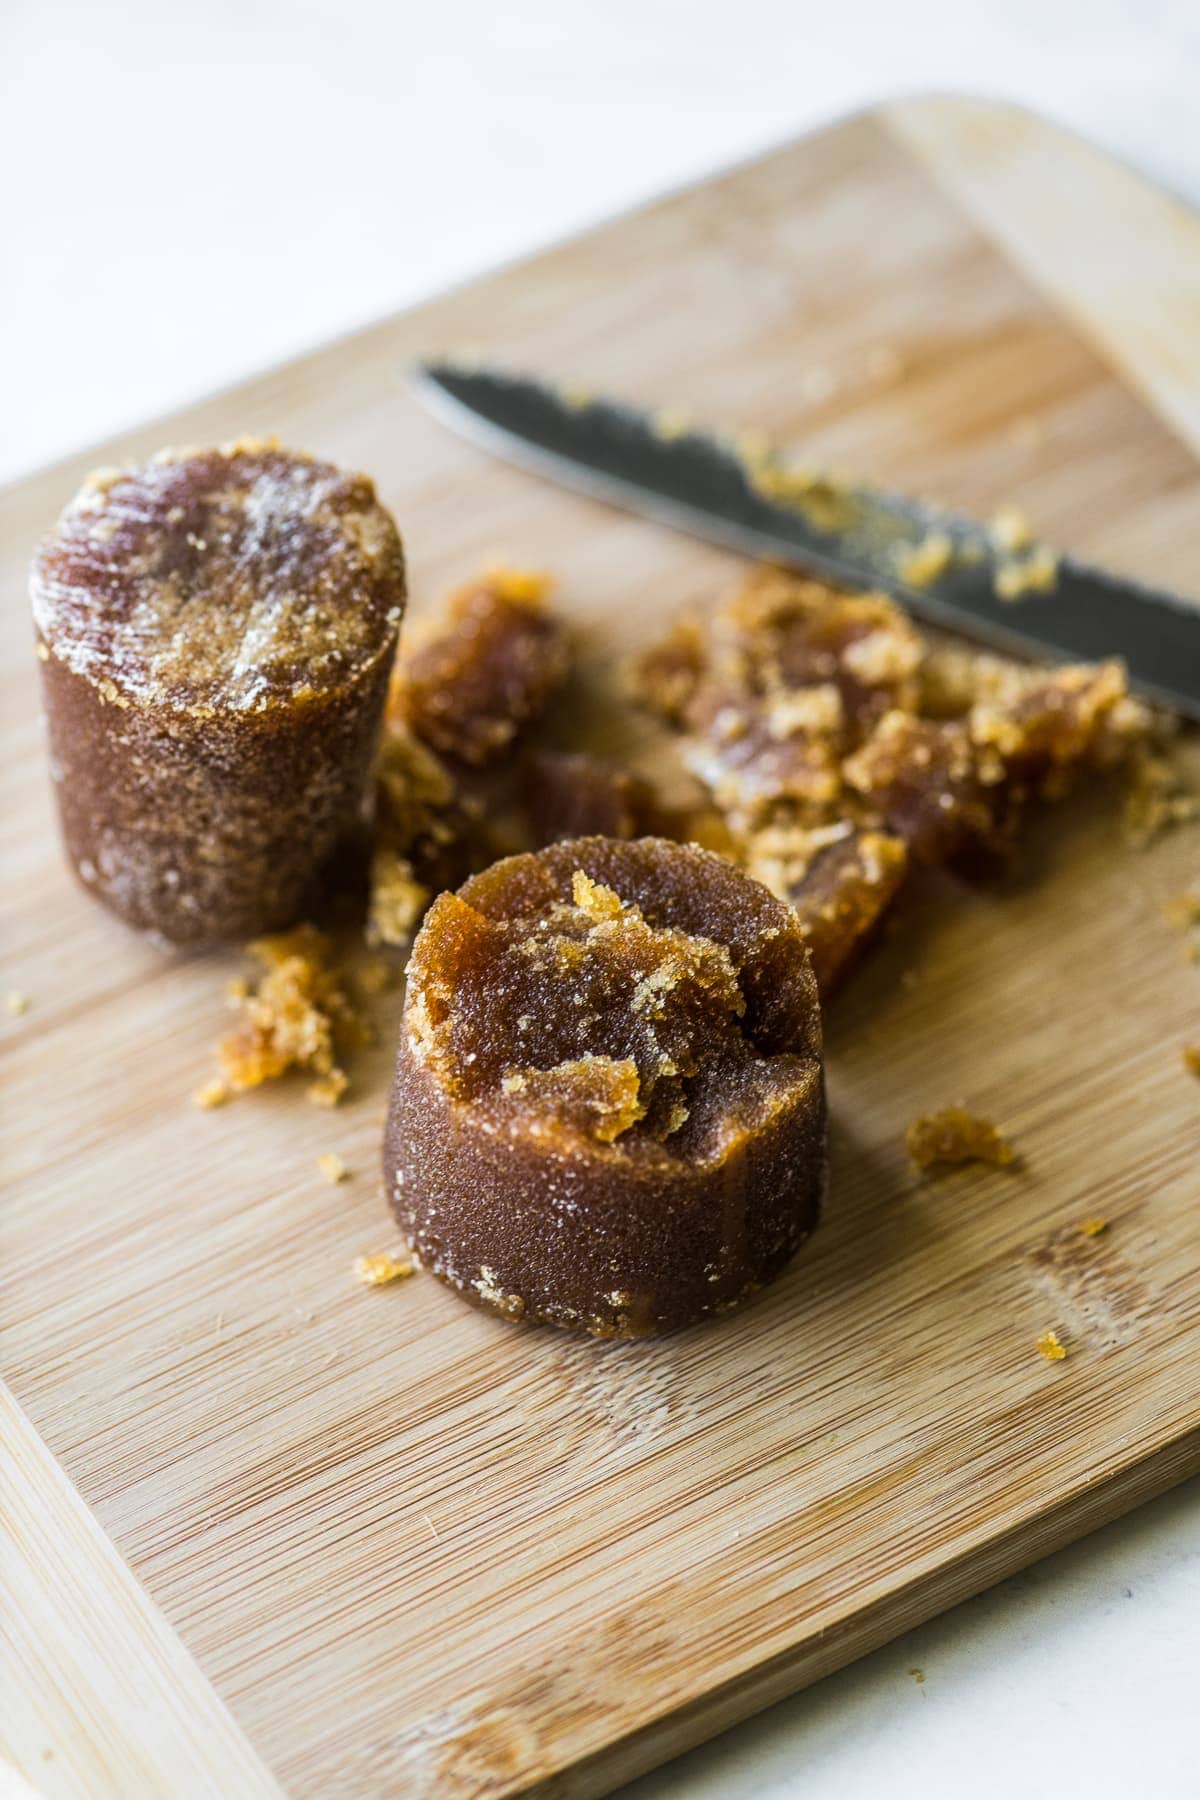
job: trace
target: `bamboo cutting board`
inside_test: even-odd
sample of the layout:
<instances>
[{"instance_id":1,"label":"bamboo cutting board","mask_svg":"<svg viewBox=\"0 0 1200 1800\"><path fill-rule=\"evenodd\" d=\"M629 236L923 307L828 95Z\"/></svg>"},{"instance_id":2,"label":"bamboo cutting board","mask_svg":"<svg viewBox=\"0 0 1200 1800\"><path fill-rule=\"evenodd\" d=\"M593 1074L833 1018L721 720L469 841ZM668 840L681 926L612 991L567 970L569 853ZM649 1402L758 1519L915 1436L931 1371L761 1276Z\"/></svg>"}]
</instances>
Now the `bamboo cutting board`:
<instances>
[{"instance_id":1,"label":"bamboo cutting board","mask_svg":"<svg viewBox=\"0 0 1200 1800\"><path fill-rule=\"evenodd\" d=\"M1015 500L1052 541L1193 591L1200 551L1200 227L1083 145L1006 108L943 100L907 103L839 126L24 483L5 496L2 564L5 985L29 994L30 1011L3 1024L10 1188L3 1219L6 1474L10 1485L4 1707L7 1759L47 1795L450 1795L599 1793L1124 1510L1200 1465L1200 1088L1180 1067L1181 1043L1200 1037L1200 970L1186 968L1160 907L1199 871L1196 832L1131 854L1098 796L1041 822L1017 877L992 891L929 886L838 1002L827 1024L835 1170L827 1223L782 1280L743 1314L661 1343L601 1344L516 1329L469 1310L429 1278L367 1293L348 1274L355 1256L392 1245L376 1172L389 1046L369 1058L344 1108L326 1115L283 1089L196 1113L234 959L164 960L93 907L67 879L54 839L36 713L23 578L33 541L91 463L262 429L374 473L409 542L418 605L498 555L555 568L593 674L685 603L717 595L737 572L732 559L493 464L428 421L402 391L400 368L416 352L473 349L730 426L759 426L827 461L983 512ZM916 1182L902 1156L907 1119L957 1097L1002 1120L1023 1155L1020 1168ZM330 1188L314 1166L331 1149L351 1165L351 1181ZM1034 1347L1049 1326L1071 1347L1050 1365ZM1087 1214L1110 1222L1095 1240L1076 1230Z\"/></svg>"}]
</instances>

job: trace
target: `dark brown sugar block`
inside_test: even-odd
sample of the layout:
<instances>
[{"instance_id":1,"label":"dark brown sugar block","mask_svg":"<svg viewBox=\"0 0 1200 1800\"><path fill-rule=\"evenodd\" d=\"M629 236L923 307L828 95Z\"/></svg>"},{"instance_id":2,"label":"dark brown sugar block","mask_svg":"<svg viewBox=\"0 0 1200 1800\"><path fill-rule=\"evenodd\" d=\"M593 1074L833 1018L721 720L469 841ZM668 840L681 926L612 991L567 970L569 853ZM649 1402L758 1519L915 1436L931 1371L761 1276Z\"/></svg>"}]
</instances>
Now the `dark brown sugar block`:
<instances>
[{"instance_id":1,"label":"dark brown sugar block","mask_svg":"<svg viewBox=\"0 0 1200 1800\"><path fill-rule=\"evenodd\" d=\"M296 921L339 840L361 820L405 595L404 561L399 534L369 480L264 441L248 440L218 449L164 452L142 467L99 472L84 484L34 558L31 591L54 778L66 851L85 886L128 922L173 943L201 946L276 930Z\"/></svg>"},{"instance_id":2,"label":"dark brown sugar block","mask_svg":"<svg viewBox=\"0 0 1200 1800\"><path fill-rule=\"evenodd\" d=\"M506 1316L622 1336L665 1331L732 1306L779 1271L816 1224L826 1182L826 1133L819 1005L807 951L793 912L720 856L658 838L621 841L592 836L502 861L434 903L415 942L384 1150L385 1178L396 1216L423 1263L466 1296Z\"/></svg>"}]
</instances>

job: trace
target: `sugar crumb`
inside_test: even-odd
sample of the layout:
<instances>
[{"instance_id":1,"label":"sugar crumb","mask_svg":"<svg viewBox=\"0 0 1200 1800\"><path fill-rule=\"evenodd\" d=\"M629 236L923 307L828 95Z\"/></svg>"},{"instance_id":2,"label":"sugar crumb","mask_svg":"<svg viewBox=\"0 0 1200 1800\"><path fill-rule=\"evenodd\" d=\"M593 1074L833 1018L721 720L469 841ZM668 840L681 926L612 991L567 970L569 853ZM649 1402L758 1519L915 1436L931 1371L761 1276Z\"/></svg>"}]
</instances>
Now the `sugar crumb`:
<instances>
[{"instance_id":1,"label":"sugar crumb","mask_svg":"<svg viewBox=\"0 0 1200 1800\"><path fill-rule=\"evenodd\" d=\"M354 1275L361 1284L368 1287L380 1287L408 1278L415 1273L416 1265L410 1258L393 1252L358 1257L353 1266Z\"/></svg>"},{"instance_id":2,"label":"sugar crumb","mask_svg":"<svg viewBox=\"0 0 1200 1800\"><path fill-rule=\"evenodd\" d=\"M1144 747L1132 760L1123 811L1123 829L1126 840L1133 848L1144 849L1174 827L1196 821L1200 816L1200 797L1188 789L1179 771L1166 756Z\"/></svg>"},{"instance_id":3,"label":"sugar crumb","mask_svg":"<svg viewBox=\"0 0 1200 1800\"><path fill-rule=\"evenodd\" d=\"M689 416L681 411L665 409L654 414L652 421L653 434L662 441L671 442L690 434L693 429L693 424Z\"/></svg>"},{"instance_id":4,"label":"sugar crumb","mask_svg":"<svg viewBox=\"0 0 1200 1800\"><path fill-rule=\"evenodd\" d=\"M1030 549L1034 541L1032 525L1023 510L1013 504L1000 507L990 521L989 534L994 544L1009 555L1016 555Z\"/></svg>"},{"instance_id":5,"label":"sugar crumb","mask_svg":"<svg viewBox=\"0 0 1200 1800\"><path fill-rule=\"evenodd\" d=\"M335 1066L309 1084L306 1090L306 1097L311 1104L331 1108L339 1103L349 1084L347 1074L340 1068Z\"/></svg>"},{"instance_id":6,"label":"sugar crumb","mask_svg":"<svg viewBox=\"0 0 1200 1800\"><path fill-rule=\"evenodd\" d=\"M554 578L548 571L500 566L488 570L484 579L501 597L519 603L540 605L554 588Z\"/></svg>"},{"instance_id":7,"label":"sugar crumb","mask_svg":"<svg viewBox=\"0 0 1200 1800\"><path fill-rule=\"evenodd\" d=\"M348 1179L349 1171L342 1157L336 1153L328 1152L318 1156L316 1160L317 1167L330 1183L336 1184Z\"/></svg>"},{"instance_id":8,"label":"sugar crumb","mask_svg":"<svg viewBox=\"0 0 1200 1800\"><path fill-rule=\"evenodd\" d=\"M1062 1342L1054 1330L1047 1330L1038 1338L1036 1347L1040 1355L1047 1361L1056 1361L1065 1359L1068 1353L1067 1348Z\"/></svg>"},{"instance_id":9,"label":"sugar crumb","mask_svg":"<svg viewBox=\"0 0 1200 1800\"><path fill-rule=\"evenodd\" d=\"M411 940L432 897L429 886L417 879L412 859L381 843L372 857L367 941L373 945L403 946Z\"/></svg>"},{"instance_id":10,"label":"sugar crumb","mask_svg":"<svg viewBox=\"0 0 1200 1800\"><path fill-rule=\"evenodd\" d=\"M582 869L576 869L572 878L572 894L574 905L596 921L601 922L619 917L623 910L623 903L614 890L593 880Z\"/></svg>"},{"instance_id":11,"label":"sugar crumb","mask_svg":"<svg viewBox=\"0 0 1200 1800\"><path fill-rule=\"evenodd\" d=\"M1081 1234L1087 1238L1095 1238L1108 1230L1108 1222L1104 1219L1092 1217L1081 1221L1078 1228Z\"/></svg>"},{"instance_id":12,"label":"sugar crumb","mask_svg":"<svg viewBox=\"0 0 1200 1800\"><path fill-rule=\"evenodd\" d=\"M909 1157L920 1170L939 1164L987 1163L1000 1167L1011 1165L1015 1159L1014 1149L991 1121L975 1116L961 1106L955 1105L914 1119L906 1131L906 1146Z\"/></svg>"},{"instance_id":13,"label":"sugar crumb","mask_svg":"<svg viewBox=\"0 0 1200 1800\"><path fill-rule=\"evenodd\" d=\"M256 983L230 983L228 996L238 1015L234 1030L223 1038L218 1048L224 1087L235 1092L255 1087L297 1069L312 1076L308 1097L316 1104L334 1105L346 1088L346 1077L336 1059L336 1052L360 1047L371 1040L370 1021L351 1004L340 969L336 968L332 942L325 934L306 924L289 932L259 939L247 947L262 969Z\"/></svg>"},{"instance_id":14,"label":"sugar crumb","mask_svg":"<svg viewBox=\"0 0 1200 1800\"><path fill-rule=\"evenodd\" d=\"M7 994L5 1003L6 1009L10 1016L16 1017L24 1014L29 1010L30 1004L29 996L25 992L13 990Z\"/></svg>"},{"instance_id":15,"label":"sugar crumb","mask_svg":"<svg viewBox=\"0 0 1200 1800\"><path fill-rule=\"evenodd\" d=\"M954 559L955 547L950 537L945 532L933 531L914 547L903 550L897 557L897 569L902 580L910 586L925 587L936 581L947 571Z\"/></svg>"},{"instance_id":16,"label":"sugar crumb","mask_svg":"<svg viewBox=\"0 0 1200 1800\"><path fill-rule=\"evenodd\" d=\"M221 1078L215 1077L197 1090L193 1097L194 1106L202 1110L212 1110L225 1104L231 1097L231 1090Z\"/></svg>"},{"instance_id":17,"label":"sugar crumb","mask_svg":"<svg viewBox=\"0 0 1200 1800\"><path fill-rule=\"evenodd\" d=\"M1016 602L1031 594L1052 592L1056 587L1058 579L1058 559L1053 551L1043 546L1032 551L1025 557L1001 561L995 569L993 585L997 597L1006 602Z\"/></svg>"}]
</instances>

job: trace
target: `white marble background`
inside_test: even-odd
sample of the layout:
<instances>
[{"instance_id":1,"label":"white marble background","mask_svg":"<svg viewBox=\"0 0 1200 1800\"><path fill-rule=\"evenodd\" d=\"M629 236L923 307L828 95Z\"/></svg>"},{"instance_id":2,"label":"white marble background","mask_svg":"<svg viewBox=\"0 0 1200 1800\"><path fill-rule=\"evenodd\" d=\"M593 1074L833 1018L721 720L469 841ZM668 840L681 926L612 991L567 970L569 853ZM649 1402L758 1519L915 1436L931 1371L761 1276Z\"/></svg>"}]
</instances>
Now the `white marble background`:
<instances>
[{"instance_id":1,"label":"white marble background","mask_svg":"<svg viewBox=\"0 0 1200 1800\"><path fill-rule=\"evenodd\" d=\"M638 201L888 93L953 88L1023 100L1095 138L1200 205L1200 4L1191 0L762 0L424 0L323 0L0 0L0 479L12 477ZM999 1800L1047 1795L1188 1800L1200 1794L1200 1484L1193 1483L636 1785L638 1800L811 1796L818 1800Z\"/></svg>"}]
</instances>

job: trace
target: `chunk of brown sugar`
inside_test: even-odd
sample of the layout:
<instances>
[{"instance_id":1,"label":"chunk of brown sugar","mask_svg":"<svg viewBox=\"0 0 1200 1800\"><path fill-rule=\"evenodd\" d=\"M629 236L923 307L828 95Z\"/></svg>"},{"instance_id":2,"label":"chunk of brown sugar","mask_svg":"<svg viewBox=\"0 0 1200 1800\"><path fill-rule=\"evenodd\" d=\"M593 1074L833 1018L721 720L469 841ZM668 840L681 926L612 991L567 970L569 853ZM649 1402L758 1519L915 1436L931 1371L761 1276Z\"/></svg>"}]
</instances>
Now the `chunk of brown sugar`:
<instances>
[{"instance_id":1,"label":"chunk of brown sugar","mask_svg":"<svg viewBox=\"0 0 1200 1800\"><path fill-rule=\"evenodd\" d=\"M1130 697L1124 665L1116 660L1093 665L1070 665L1054 670L1012 668L1006 680L993 683L991 691L975 703L968 720L972 742L1000 757L1007 780L1048 786L1050 793L1081 769L1112 767L1124 761L1149 732L1152 722L1148 709Z\"/></svg>"},{"instance_id":2,"label":"chunk of brown sugar","mask_svg":"<svg viewBox=\"0 0 1200 1800\"><path fill-rule=\"evenodd\" d=\"M768 569L755 572L704 627L686 619L646 653L634 669L634 694L691 735L686 757L736 831L748 832L767 824L781 805L810 826L835 819L843 812L841 762L888 710L915 706L922 645L908 617L882 595L846 593L820 582Z\"/></svg>"},{"instance_id":3,"label":"chunk of brown sugar","mask_svg":"<svg viewBox=\"0 0 1200 1800\"><path fill-rule=\"evenodd\" d=\"M647 784L632 773L582 752L540 751L528 757L523 772L524 801L535 842L539 846L583 836L632 837L645 827L654 805Z\"/></svg>"},{"instance_id":4,"label":"chunk of brown sugar","mask_svg":"<svg viewBox=\"0 0 1200 1800\"><path fill-rule=\"evenodd\" d=\"M426 907L438 892L455 885L487 858L479 814L446 764L418 740L403 723L388 719L376 767L376 812L367 919L367 942L379 946L402 946L410 943Z\"/></svg>"},{"instance_id":5,"label":"chunk of brown sugar","mask_svg":"<svg viewBox=\"0 0 1200 1800\"><path fill-rule=\"evenodd\" d=\"M668 1330L734 1304L777 1271L814 1226L825 1182L825 1128L817 991L799 925L789 909L718 855L665 841L588 838L500 862L433 906L413 947L402 1040L385 1141L385 1172L399 1223L424 1263L470 1299L500 1295L503 1316L573 1326L606 1336Z\"/></svg>"},{"instance_id":6,"label":"chunk of brown sugar","mask_svg":"<svg viewBox=\"0 0 1200 1800\"><path fill-rule=\"evenodd\" d=\"M682 726L686 721L688 709L704 677L708 659L707 631L704 622L694 615L685 615L671 626L665 635L640 653L633 661L628 672L628 688L633 698L671 725Z\"/></svg>"},{"instance_id":7,"label":"chunk of brown sugar","mask_svg":"<svg viewBox=\"0 0 1200 1800\"><path fill-rule=\"evenodd\" d=\"M548 578L516 571L500 571L465 586L450 598L442 613L403 650L389 705L391 714L440 755L473 766L483 766L505 755L525 728L539 715L568 672L569 656L563 630L546 605Z\"/></svg>"},{"instance_id":8,"label":"chunk of brown sugar","mask_svg":"<svg viewBox=\"0 0 1200 1800\"><path fill-rule=\"evenodd\" d=\"M748 840L746 870L794 907L810 953L822 1001L827 1001L876 933L904 881L909 865L909 853L900 837L843 822L818 830L782 826L764 831Z\"/></svg>"},{"instance_id":9,"label":"chunk of brown sugar","mask_svg":"<svg viewBox=\"0 0 1200 1800\"><path fill-rule=\"evenodd\" d=\"M955 1105L916 1118L909 1126L906 1135L906 1146L909 1157L918 1168L924 1169L940 1164L957 1164L981 1162L1003 1167L1014 1163L1015 1154L1012 1147L993 1123L970 1112L962 1106Z\"/></svg>"},{"instance_id":10,"label":"chunk of brown sugar","mask_svg":"<svg viewBox=\"0 0 1200 1800\"><path fill-rule=\"evenodd\" d=\"M781 715L792 721L797 709L758 701L735 701L709 691L703 703L712 710L702 712L700 702L693 708L693 731L683 755L688 767L703 783L734 831L745 833L759 829L782 809L813 826L840 815L843 784L838 740L840 725L828 730L818 725L816 707L809 725L780 724ZM828 684L807 694L832 695L841 715L836 690Z\"/></svg>"},{"instance_id":11,"label":"chunk of brown sugar","mask_svg":"<svg viewBox=\"0 0 1200 1800\"><path fill-rule=\"evenodd\" d=\"M807 690L832 684L840 702L836 733L847 746L861 737L884 712L898 707L910 711L916 701L916 676L923 654L922 642L908 617L884 595L845 592L822 582L771 569L756 570L711 621L705 681L733 697L782 702Z\"/></svg>"},{"instance_id":12,"label":"chunk of brown sugar","mask_svg":"<svg viewBox=\"0 0 1200 1800\"><path fill-rule=\"evenodd\" d=\"M895 710L885 715L866 742L844 764L845 782L876 809L891 832L903 841L917 860L939 864L996 837L996 806L1005 769L998 756L976 747L965 724L924 720Z\"/></svg>"}]
</instances>

